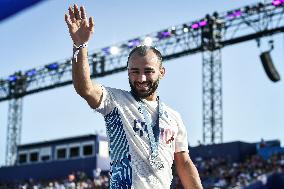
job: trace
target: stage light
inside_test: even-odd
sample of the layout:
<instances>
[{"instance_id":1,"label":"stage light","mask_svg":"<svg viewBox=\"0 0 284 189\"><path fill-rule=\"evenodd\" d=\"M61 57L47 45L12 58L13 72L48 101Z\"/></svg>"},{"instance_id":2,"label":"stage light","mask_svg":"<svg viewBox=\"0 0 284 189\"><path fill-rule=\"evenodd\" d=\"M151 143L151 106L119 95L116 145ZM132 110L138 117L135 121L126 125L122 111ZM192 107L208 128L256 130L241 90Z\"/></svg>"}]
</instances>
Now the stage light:
<instances>
[{"instance_id":1,"label":"stage light","mask_svg":"<svg viewBox=\"0 0 284 189\"><path fill-rule=\"evenodd\" d=\"M232 18L234 18L234 15L232 11L228 11L230 12L227 12L227 17Z\"/></svg>"},{"instance_id":2,"label":"stage light","mask_svg":"<svg viewBox=\"0 0 284 189\"><path fill-rule=\"evenodd\" d=\"M185 24L183 24L183 32L185 33L189 32L189 29L187 25Z\"/></svg>"},{"instance_id":3,"label":"stage light","mask_svg":"<svg viewBox=\"0 0 284 189\"><path fill-rule=\"evenodd\" d=\"M241 10L237 10L235 11L231 12L233 11L231 11L227 13L227 17L231 18L235 18L241 16L242 14Z\"/></svg>"},{"instance_id":4,"label":"stage light","mask_svg":"<svg viewBox=\"0 0 284 189\"><path fill-rule=\"evenodd\" d=\"M34 76L37 72L36 73L36 69L34 69L27 71L25 74L25 75L30 77Z\"/></svg>"},{"instance_id":5,"label":"stage light","mask_svg":"<svg viewBox=\"0 0 284 189\"><path fill-rule=\"evenodd\" d=\"M270 51L266 51L266 52L261 53L260 58L263 65L265 71L267 75L271 81L276 82L280 80L280 76L275 67L274 66L272 59L270 55Z\"/></svg>"},{"instance_id":6,"label":"stage light","mask_svg":"<svg viewBox=\"0 0 284 189\"><path fill-rule=\"evenodd\" d=\"M235 17L237 17L241 16L242 12L239 10L237 10L234 14Z\"/></svg>"},{"instance_id":7,"label":"stage light","mask_svg":"<svg viewBox=\"0 0 284 189\"><path fill-rule=\"evenodd\" d=\"M273 0L272 4L275 6L279 6L283 3L282 0Z\"/></svg>"},{"instance_id":8,"label":"stage light","mask_svg":"<svg viewBox=\"0 0 284 189\"><path fill-rule=\"evenodd\" d=\"M251 6L245 6L244 11L245 13L249 14L253 14L253 10L249 7Z\"/></svg>"},{"instance_id":9,"label":"stage light","mask_svg":"<svg viewBox=\"0 0 284 189\"><path fill-rule=\"evenodd\" d=\"M9 76L8 80L9 82L13 82L17 80L17 76L16 75L13 75Z\"/></svg>"},{"instance_id":10,"label":"stage light","mask_svg":"<svg viewBox=\"0 0 284 189\"><path fill-rule=\"evenodd\" d=\"M195 23L191 25L191 28L194 29L198 29L199 27L198 23Z\"/></svg>"},{"instance_id":11,"label":"stage light","mask_svg":"<svg viewBox=\"0 0 284 189\"><path fill-rule=\"evenodd\" d=\"M144 45L149 46L151 46L153 42L153 39L150 37L146 37L144 40Z\"/></svg>"},{"instance_id":12,"label":"stage light","mask_svg":"<svg viewBox=\"0 0 284 189\"><path fill-rule=\"evenodd\" d=\"M207 25L207 21L203 20L204 21L201 21L197 24L201 27L203 27Z\"/></svg>"},{"instance_id":13,"label":"stage light","mask_svg":"<svg viewBox=\"0 0 284 189\"><path fill-rule=\"evenodd\" d=\"M113 45L110 49L110 53L113 55L117 55L120 51L120 49L118 47L114 46Z\"/></svg>"},{"instance_id":14,"label":"stage light","mask_svg":"<svg viewBox=\"0 0 284 189\"><path fill-rule=\"evenodd\" d=\"M108 47L104 48L102 50L106 56L107 55L110 53L110 48Z\"/></svg>"},{"instance_id":15,"label":"stage light","mask_svg":"<svg viewBox=\"0 0 284 189\"><path fill-rule=\"evenodd\" d=\"M171 30L171 34L174 35L176 34L176 27L172 27Z\"/></svg>"},{"instance_id":16,"label":"stage light","mask_svg":"<svg viewBox=\"0 0 284 189\"><path fill-rule=\"evenodd\" d=\"M44 66L49 70L57 70L59 67L58 63L54 63Z\"/></svg>"},{"instance_id":17,"label":"stage light","mask_svg":"<svg viewBox=\"0 0 284 189\"><path fill-rule=\"evenodd\" d=\"M159 32L158 35L159 36L157 36L159 40L160 40L170 37L171 33L170 32L166 30L167 31Z\"/></svg>"},{"instance_id":18,"label":"stage light","mask_svg":"<svg viewBox=\"0 0 284 189\"><path fill-rule=\"evenodd\" d=\"M98 61L97 60L97 54L95 52L92 56L93 63L94 62Z\"/></svg>"},{"instance_id":19,"label":"stage light","mask_svg":"<svg viewBox=\"0 0 284 189\"><path fill-rule=\"evenodd\" d=\"M140 39L136 39L128 41L127 47L128 46L130 48L132 48L136 46L140 45L141 42Z\"/></svg>"}]
</instances>

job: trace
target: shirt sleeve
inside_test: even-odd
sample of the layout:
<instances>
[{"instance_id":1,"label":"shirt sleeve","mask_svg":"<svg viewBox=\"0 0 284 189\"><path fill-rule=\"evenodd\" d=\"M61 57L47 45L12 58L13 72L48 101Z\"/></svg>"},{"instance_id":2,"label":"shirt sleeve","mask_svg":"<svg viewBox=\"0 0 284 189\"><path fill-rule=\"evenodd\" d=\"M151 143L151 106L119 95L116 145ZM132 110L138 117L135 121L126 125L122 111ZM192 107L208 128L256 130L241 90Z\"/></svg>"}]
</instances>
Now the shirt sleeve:
<instances>
[{"instance_id":1,"label":"shirt sleeve","mask_svg":"<svg viewBox=\"0 0 284 189\"><path fill-rule=\"evenodd\" d=\"M101 113L104 116L110 113L113 109L115 107L114 102L114 97L112 93L111 88L107 87L104 87L102 84L102 89L103 95L102 100L99 106L100 107L95 108L94 111L97 112Z\"/></svg>"},{"instance_id":2,"label":"shirt sleeve","mask_svg":"<svg viewBox=\"0 0 284 189\"><path fill-rule=\"evenodd\" d=\"M175 142L175 153L183 151L188 152L188 144L187 133L186 128L182 120L180 115L178 113L178 131Z\"/></svg>"}]
</instances>

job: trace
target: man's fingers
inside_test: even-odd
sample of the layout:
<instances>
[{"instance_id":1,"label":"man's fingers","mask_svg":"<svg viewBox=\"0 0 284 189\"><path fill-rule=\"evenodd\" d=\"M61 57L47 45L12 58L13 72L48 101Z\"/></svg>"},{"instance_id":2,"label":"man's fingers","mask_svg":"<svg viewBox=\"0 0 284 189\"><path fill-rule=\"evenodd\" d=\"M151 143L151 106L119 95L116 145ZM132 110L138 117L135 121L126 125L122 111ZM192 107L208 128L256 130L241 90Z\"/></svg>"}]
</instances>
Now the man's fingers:
<instances>
[{"instance_id":1,"label":"man's fingers","mask_svg":"<svg viewBox=\"0 0 284 189\"><path fill-rule=\"evenodd\" d=\"M74 22L76 21L75 18L75 17L72 7L71 6L67 9L69 10L70 19L73 23Z\"/></svg>"},{"instance_id":2,"label":"man's fingers","mask_svg":"<svg viewBox=\"0 0 284 189\"><path fill-rule=\"evenodd\" d=\"M74 4L74 12L75 18L76 20L80 20L81 19L79 11L77 4Z\"/></svg>"},{"instance_id":3,"label":"man's fingers","mask_svg":"<svg viewBox=\"0 0 284 189\"><path fill-rule=\"evenodd\" d=\"M67 25L69 29L72 23L71 22L71 21L70 17L66 14L65 15L65 21L67 24Z\"/></svg>"},{"instance_id":4,"label":"man's fingers","mask_svg":"<svg viewBox=\"0 0 284 189\"><path fill-rule=\"evenodd\" d=\"M89 27L88 27L90 31L94 31L94 22L93 17L90 17L89 20Z\"/></svg>"},{"instance_id":5,"label":"man's fingers","mask_svg":"<svg viewBox=\"0 0 284 189\"><path fill-rule=\"evenodd\" d=\"M82 19L86 19L86 12L84 6L81 6L80 9L81 13L81 17Z\"/></svg>"}]
</instances>

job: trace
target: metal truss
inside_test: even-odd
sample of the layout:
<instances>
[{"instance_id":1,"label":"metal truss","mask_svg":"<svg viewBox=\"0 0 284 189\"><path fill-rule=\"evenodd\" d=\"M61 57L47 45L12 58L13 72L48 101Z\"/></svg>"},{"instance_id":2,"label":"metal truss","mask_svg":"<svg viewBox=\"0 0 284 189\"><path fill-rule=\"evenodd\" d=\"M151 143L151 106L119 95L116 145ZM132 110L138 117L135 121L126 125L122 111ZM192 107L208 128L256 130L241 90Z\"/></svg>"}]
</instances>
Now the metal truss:
<instances>
[{"instance_id":1,"label":"metal truss","mask_svg":"<svg viewBox=\"0 0 284 189\"><path fill-rule=\"evenodd\" d=\"M221 51L222 50L218 49L213 51L207 51L202 53L203 65L202 73L203 75L203 144L222 143L223 139L222 108L222 72L221 55Z\"/></svg>"},{"instance_id":2,"label":"metal truss","mask_svg":"<svg viewBox=\"0 0 284 189\"><path fill-rule=\"evenodd\" d=\"M186 23L160 31L112 45L119 48L119 52L116 56L110 53L110 47L102 48L93 53L90 53L90 65L92 70L91 77L103 77L118 72L126 70L126 62L128 54L133 46L141 44L146 37L150 37L153 41L153 45L160 50L164 57L164 61L188 55L198 53L204 51L202 43L202 30L206 25L210 16L192 22ZM259 3L219 14L213 13L222 26L222 41L220 41L221 47L223 47L275 34L284 31L283 6L275 6L270 3ZM25 85L25 89L18 93L12 93L9 88L11 85L11 78L0 79L0 102L14 98L14 96L20 97L34 93L67 85L72 84L71 63L70 59L22 72L22 75L13 74L19 79L24 80ZM56 69L51 69L52 65L56 65ZM35 74L30 74L34 71Z\"/></svg>"},{"instance_id":3,"label":"metal truss","mask_svg":"<svg viewBox=\"0 0 284 189\"><path fill-rule=\"evenodd\" d=\"M17 145L20 144L21 138L22 115L22 98L15 98L9 101L8 127L7 130L6 156L6 157L5 161L6 165L14 165L16 162L17 149Z\"/></svg>"},{"instance_id":4,"label":"metal truss","mask_svg":"<svg viewBox=\"0 0 284 189\"><path fill-rule=\"evenodd\" d=\"M142 43L146 39L151 38L154 46L162 52L165 61L172 59L197 53L203 52L203 64L213 58L214 60L203 68L203 81L209 83L203 83L203 105L208 104L208 106L202 111L206 112L209 108L209 102L216 105L211 106L211 117L209 119L204 112L204 132L208 129L205 125L211 118L211 123L217 123L222 120L221 101L215 102L218 98L213 95L219 94L222 99L221 88L215 89L215 93L210 93L214 96L209 97L207 93L209 91L204 86L214 86L214 79L209 81L206 77L208 73L215 74L221 85L221 70L218 74L212 73L221 69L221 59L211 57L220 54L220 49L227 46L276 34L284 31L284 21L283 17L284 7L282 1L275 0L265 3L259 3L247 6L221 13L216 13L194 21L175 26L143 36L112 45L119 49L119 53L115 55L111 53L111 47L102 48L90 54L89 59L91 70L91 78L102 77L126 70L127 57L130 51L133 47ZM72 82L71 63L71 59L69 59L22 72L15 73L8 78L0 79L0 102L23 97L35 93L71 84ZM213 33L220 36L218 43L213 42L210 47L205 48L206 44L204 44L203 32L213 15L216 22L222 29L211 28ZM211 128L211 144L218 138L222 138L222 123L219 128ZM211 65L220 62L218 69ZM218 111L214 112L214 107L220 107ZM207 138L207 133L204 133L204 140ZM217 114L219 116L213 116L213 112Z\"/></svg>"}]
</instances>

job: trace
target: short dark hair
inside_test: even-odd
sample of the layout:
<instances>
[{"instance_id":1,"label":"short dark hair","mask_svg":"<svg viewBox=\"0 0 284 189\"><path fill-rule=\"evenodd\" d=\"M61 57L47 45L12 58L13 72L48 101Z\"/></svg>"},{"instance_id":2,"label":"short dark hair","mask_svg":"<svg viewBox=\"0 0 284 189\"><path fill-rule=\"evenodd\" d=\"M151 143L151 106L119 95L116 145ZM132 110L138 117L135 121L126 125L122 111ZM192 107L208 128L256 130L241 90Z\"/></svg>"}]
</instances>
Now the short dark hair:
<instances>
[{"instance_id":1,"label":"short dark hair","mask_svg":"<svg viewBox=\"0 0 284 189\"><path fill-rule=\"evenodd\" d=\"M129 64L129 61L131 57L134 53L138 53L138 55L143 57L144 56L146 55L148 51L150 51L154 52L158 59L160 63L160 66L162 66L162 55L159 50L152 46L143 45L139 45L132 49L130 53L129 54L127 62L127 68Z\"/></svg>"}]
</instances>

